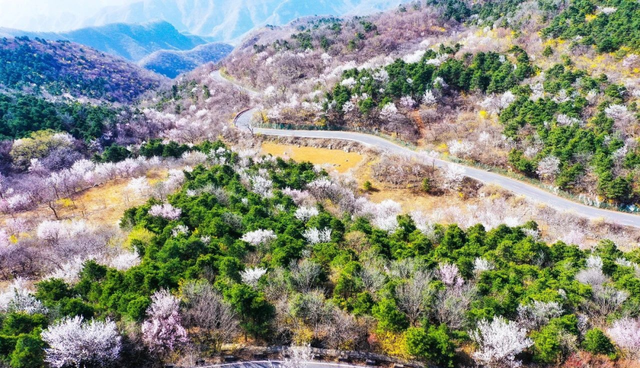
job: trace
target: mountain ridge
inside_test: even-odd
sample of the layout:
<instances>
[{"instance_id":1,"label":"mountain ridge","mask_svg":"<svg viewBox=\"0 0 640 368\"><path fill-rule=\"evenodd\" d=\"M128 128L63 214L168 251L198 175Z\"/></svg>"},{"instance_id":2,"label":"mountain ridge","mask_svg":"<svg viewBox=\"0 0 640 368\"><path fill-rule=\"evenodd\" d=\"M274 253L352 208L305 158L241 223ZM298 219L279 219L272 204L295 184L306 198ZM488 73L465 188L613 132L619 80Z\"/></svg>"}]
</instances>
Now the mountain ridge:
<instances>
[{"instance_id":1,"label":"mountain ridge","mask_svg":"<svg viewBox=\"0 0 640 368\"><path fill-rule=\"evenodd\" d=\"M138 24L132 24L119 22L100 26L83 28L67 32L33 32L4 28L0 28L0 36L16 37L25 36L32 38L40 38L54 41L63 40L79 43L109 54L119 56L128 60L136 62L157 51L164 50L186 51L209 42L201 37L180 33L171 23L160 20L154 20Z\"/></svg>"},{"instance_id":2,"label":"mountain ridge","mask_svg":"<svg viewBox=\"0 0 640 368\"><path fill-rule=\"evenodd\" d=\"M284 25L298 18L311 15L367 15L375 12L387 10L408 2L408 0L342 0L338 1L320 0L313 2L298 0L243 0L231 2L220 0L180 0L176 1L160 0L144 0L123 6L106 8L84 22L84 26L96 26L113 23L143 23L153 20L163 20L173 24L180 32L186 32L203 37L210 37L211 41L237 43L252 30L269 24Z\"/></svg>"},{"instance_id":3,"label":"mountain ridge","mask_svg":"<svg viewBox=\"0 0 640 368\"><path fill-rule=\"evenodd\" d=\"M210 43L208 44L200 45L191 50L180 51L170 50L159 50L139 61L138 65L146 69L170 78L174 78L181 74L195 69L199 66L211 62L218 62L232 52L233 47L227 44L221 43Z\"/></svg>"}]
</instances>

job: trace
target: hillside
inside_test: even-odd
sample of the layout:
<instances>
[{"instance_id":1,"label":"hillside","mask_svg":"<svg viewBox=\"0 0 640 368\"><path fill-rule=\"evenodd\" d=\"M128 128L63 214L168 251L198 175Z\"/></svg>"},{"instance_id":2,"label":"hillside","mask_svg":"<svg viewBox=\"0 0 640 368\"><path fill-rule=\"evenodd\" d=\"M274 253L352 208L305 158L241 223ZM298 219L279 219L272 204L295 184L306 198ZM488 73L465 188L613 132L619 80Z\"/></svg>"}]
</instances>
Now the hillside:
<instances>
[{"instance_id":1,"label":"hillside","mask_svg":"<svg viewBox=\"0 0 640 368\"><path fill-rule=\"evenodd\" d=\"M195 69L199 66L211 62L217 62L230 54L233 49L230 45L218 43L212 43L199 46L189 51L169 51L167 50L157 51L150 55L139 61L138 65L159 74L170 78L174 78L183 73L191 71Z\"/></svg>"},{"instance_id":2,"label":"hillside","mask_svg":"<svg viewBox=\"0 0 640 368\"><path fill-rule=\"evenodd\" d=\"M0 84L4 89L21 90L37 94L47 93L56 96L67 94L76 98L82 97L124 103L133 101L147 91L158 87L162 81L162 78L125 61L99 52L90 48L69 42L61 41L32 40L28 38L20 38L8 39L0 39Z\"/></svg>"},{"instance_id":3,"label":"hillside","mask_svg":"<svg viewBox=\"0 0 640 368\"><path fill-rule=\"evenodd\" d=\"M565 9L523 1L488 3L470 7L464 2L452 0L433 7L421 5L366 18L348 19L319 18L286 27L261 30L239 48L224 62L230 74L256 89L266 91L264 123L292 126L303 124L382 132L413 142L422 148L478 163L516 172L574 194L587 203L599 205L607 204L630 210L640 201L637 99L639 95L634 33L607 33L614 24L633 24L629 17L636 8L606 10L580 2ZM574 19L570 26L558 23L556 17ZM554 35L565 38L583 35L570 41L549 39Z\"/></svg>"},{"instance_id":4,"label":"hillside","mask_svg":"<svg viewBox=\"0 0 640 368\"><path fill-rule=\"evenodd\" d=\"M219 366L237 358L239 368L280 361L283 368L366 366L428 368L637 368L640 364L640 3L623 0L418 0L399 5L394 1L203 0L121 0L97 0L92 6L113 5L91 21L135 21L155 16L173 22L180 31L195 29L222 38L243 34L242 28L274 21L250 32L226 58L199 66L170 80L114 57L77 44L20 38L0 40L0 212L0 368L122 367L137 368ZM229 51L228 45L203 44L190 51L158 51L140 62L170 76ZM335 12L341 16L308 15L285 23L285 18L318 11Z\"/></svg>"}]
</instances>

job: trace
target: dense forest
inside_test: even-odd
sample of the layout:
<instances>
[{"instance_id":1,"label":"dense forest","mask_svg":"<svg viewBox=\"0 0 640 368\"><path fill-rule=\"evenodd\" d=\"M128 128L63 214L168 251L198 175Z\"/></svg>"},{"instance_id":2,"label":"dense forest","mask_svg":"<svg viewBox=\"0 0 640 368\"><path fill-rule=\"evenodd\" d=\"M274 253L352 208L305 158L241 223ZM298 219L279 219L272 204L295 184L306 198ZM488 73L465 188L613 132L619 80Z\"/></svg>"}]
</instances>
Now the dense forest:
<instances>
[{"instance_id":1,"label":"dense forest","mask_svg":"<svg viewBox=\"0 0 640 368\"><path fill-rule=\"evenodd\" d=\"M0 95L0 139L16 139L23 138L36 131L49 129L61 132L68 132L76 138L86 140L101 138L106 127L115 123L119 111L108 105L97 106L78 103L54 103L31 95L19 94L14 96L8 95Z\"/></svg>"}]
</instances>

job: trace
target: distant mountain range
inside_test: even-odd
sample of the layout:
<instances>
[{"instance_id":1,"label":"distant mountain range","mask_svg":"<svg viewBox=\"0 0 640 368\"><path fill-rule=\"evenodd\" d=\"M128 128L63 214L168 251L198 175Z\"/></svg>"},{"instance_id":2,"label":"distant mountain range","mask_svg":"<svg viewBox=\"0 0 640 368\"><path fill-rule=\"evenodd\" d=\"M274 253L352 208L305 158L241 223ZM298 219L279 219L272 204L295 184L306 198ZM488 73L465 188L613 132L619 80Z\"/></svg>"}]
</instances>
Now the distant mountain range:
<instances>
[{"instance_id":1,"label":"distant mountain range","mask_svg":"<svg viewBox=\"0 0 640 368\"><path fill-rule=\"evenodd\" d=\"M362 15L395 7L410 0L233 0L140 0L127 5L105 7L94 16L80 21L88 27L71 31L59 32L31 32L0 27L0 37L13 37L24 36L49 40L65 40L88 46L97 50L135 62L148 69L172 78L207 62L216 62L228 55L232 48L225 44L208 44L212 42L238 42L254 29L267 25L283 25L303 16L316 15ZM63 20L48 19L48 24L64 24ZM81 20L75 19L75 24Z\"/></svg>"},{"instance_id":2,"label":"distant mountain range","mask_svg":"<svg viewBox=\"0 0 640 368\"><path fill-rule=\"evenodd\" d=\"M67 32L72 29L101 26L116 23L141 24L159 20L169 22L181 32L211 38L207 41L212 41L232 43L240 41L246 34L257 27L268 25L283 25L299 17L314 15L363 15L392 8L410 0L218 0L120 0L121 6L107 6L117 1L96 0L78 5L74 11L70 0L56 0L55 4L47 2L41 7L33 8L12 4L3 7L0 17L0 24L13 28L42 31Z\"/></svg>"},{"instance_id":3,"label":"distant mountain range","mask_svg":"<svg viewBox=\"0 0 640 368\"><path fill-rule=\"evenodd\" d=\"M209 45L207 40L201 37L181 33L176 28L166 21L156 21L138 25L134 24L116 23L104 26L85 28L73 31L60 33L28 32L10 29L0 29L0 37L17 37L24 36L49 40L65 40L88 46L97 50L135 62L145 61L139 64L161 74L172 78L183 72L189 71L207 62L216 62L230 53L232 49L230 45L215 43Z\"/></svg>"},{"instance_id":4,"label":"distant mountain range","mask_svg":"<svg viewBox=\"0 0 640 368\"><path fill-rule=\"evenodd\" d=\"M334 15L338 16L352 14L362 15L393 8L409 0L245 0L143 0L125 6L106 9L86 22L92 25L108 24L118 22L141 23L157 19L168 21L181 31L206 37L221 42L230 42L239 41L242 37L255 28L269 24L282 25L302 16L317 15Z\"/></svg>"},{"instance_id":5,"label":"distant mountain range","mask_svg":"<svg viewBox=\"0 0 640 368\"><path fill-rule=\"evenodd\" d=\"M192 70L203 64L210 62L215 62L222 59L233 51L233 47L227 44L219 43L212 43L201 45L189 51L170 51L166 50L158 51L141 60L138 64L146 69L150 70L170 78L174 78L181 74Z\"/></svg>"},{"instance_id":6,"label":"distant mountain range","mask_svg":"<svg viewBox=\"0 0 640 368\"><path fill-rule=\"evenodd\" d=\"M136 62L159 50L174 50L178 51L189 50L209 42L203 38L196 36L183 34L168 22L162 21L155 21L142 24L134 24L116 23L103 26L83 28L74 31L57 33L39 32L28 32L17 30L0 28L0 36L8 37L25 36L50 40L65 40L85 45L106 53L122 57L128 60Z\"/></svg>"}]
</instances>

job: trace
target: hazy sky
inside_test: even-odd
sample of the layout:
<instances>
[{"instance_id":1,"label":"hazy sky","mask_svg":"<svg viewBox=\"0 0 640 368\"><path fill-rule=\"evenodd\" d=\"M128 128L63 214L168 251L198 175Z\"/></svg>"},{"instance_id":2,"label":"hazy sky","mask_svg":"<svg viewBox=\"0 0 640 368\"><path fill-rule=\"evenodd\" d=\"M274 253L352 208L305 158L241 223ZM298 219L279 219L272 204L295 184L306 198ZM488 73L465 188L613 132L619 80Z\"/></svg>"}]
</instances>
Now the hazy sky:
<instances>
[{"instance_id":1,"label":"hazy sky","mask_svg":"<svg viewBox=\"0 0 640 368\"><path fill-rule=\"evenodd\" d=\"M0 27L15 28L28 31L60 31L74 29L82 26L86 19L95 15L104 7L109 6L117 6L136 1L134 0L0 0Z\"/></svg>"}]
</instances>

